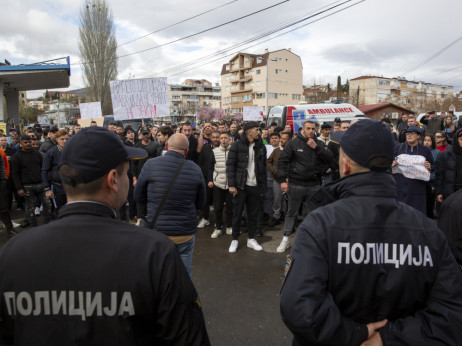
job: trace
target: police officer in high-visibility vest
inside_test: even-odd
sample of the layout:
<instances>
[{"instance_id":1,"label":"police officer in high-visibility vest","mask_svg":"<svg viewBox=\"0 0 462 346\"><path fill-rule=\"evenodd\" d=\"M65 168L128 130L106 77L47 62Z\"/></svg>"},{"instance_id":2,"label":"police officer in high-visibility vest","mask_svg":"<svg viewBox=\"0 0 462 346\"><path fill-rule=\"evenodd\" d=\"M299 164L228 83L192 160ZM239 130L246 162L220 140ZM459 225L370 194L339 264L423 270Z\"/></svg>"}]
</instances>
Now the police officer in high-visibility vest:
<instances>
[{"instance_id":1,"label":"police officer in high-visibility vest","mask_svg":"<svg viewBox=\"0 0 462 346\"><path fill-rule=\"evenodd\" d=\"M147 156L146 150L123 145L116 134L100 127L89 127L71 137L62 151L60 173L69 202L59 210L59 218L49 224L20 233L8 242L0 251L0 344L33 345L209 345L204 319L196 291L187 273L173 242L160 233L118 221L115 212L126 202L129 185L128 173L130 159L139 159Z\"/></svg>"},{"instance_id":2,"label":"police officer in high-visibility vest","mask_svg":"<svg viewBox=\"0 0 462 346\"><path fill-rule=\"evenodd\" d=\"M290 255L287 260L280 304L282 319L294 335L294 345L423 345L460 345L462 338L462 274L451 252L444 234L437 228L433 220L428 219L419 211L397 200L396 184L390 172L393 156L394 140L389 130L377 121L366 119L354 123L343 135L339 142L340 146L339 168L342 179L324 186L313 198L321 206L311 212L299 227Z\"/></svg>"}]
</instances>

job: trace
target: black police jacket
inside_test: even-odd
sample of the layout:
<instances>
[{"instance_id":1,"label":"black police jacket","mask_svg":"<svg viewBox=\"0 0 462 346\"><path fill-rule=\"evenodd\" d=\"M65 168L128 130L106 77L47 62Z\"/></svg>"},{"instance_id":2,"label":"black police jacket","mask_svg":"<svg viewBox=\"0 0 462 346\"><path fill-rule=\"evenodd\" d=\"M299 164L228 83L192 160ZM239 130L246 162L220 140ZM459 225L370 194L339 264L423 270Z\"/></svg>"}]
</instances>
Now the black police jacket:
<instances>
[{"instance_id":1,"label":"black police jacket","mask_svg":"<svg viewBox=\"0 0 462 346\"><path fill-rule=\"evenodd\" d=\"M388 319L387 325L379 331L384 345L457 345L462 339L462 274L449 248L445 237L432 220L428 219L420 212L396 200L396 188L392 174L368 172L346 177L333 184L328 184L316 194L317 202L326 200L330 203L311 212L299 227L287 265L280 305L283 320L295 336L294 345L358 345L368 338L367 323Z\"/></svg>"},{"instance_id":2,"label":"black police jacket","mask_svg":"<svg viewBox=\"0 0 462 346\"><path fill-rule=\"evenodd\" d=\"M306 138L299 132L297 137L290 140L286 145L279 158L278 165L278 174L280 183L285 182L288 177L289 182L297 185L308 186L318 185L320 182L323 164L328 165L332 162L333 156L327 149L323 142L315 139L317 145L315 149L313 149L307 145L308 138Z\"/></svg>"},{"instance_id":3,"label":"black police jacket","mask_svg":"<svg viewBox=\"0 0 462 346\"><path fill-rule=\"evenodd\" d=\"M59 219L46 225L23 232L8 242L0 251L0 344L35 345L208 345L209 341L197 294L172 241L160 233L130 225L116 220L114 210L102 204L90 202L69 203L61 209Z\"/></svg>"},{"instance_id":4,"label":"black police jacket","mask_svg":"<svg viewBox=\"0 0 462 346\"><path fill-rule=\"evenodd\" d=\"M230 148L226 165L228 184L229 187L235 187L240 189L244 189L247 181L248 174L247 170L249 157L249 149L250 143L244 133L240 140L232 143ZM261 138L254 142L255 144L253 149L255 154L255 173L257 181L257 186L263 193L266 189L267 182L266 153L266 148L261 139Z\"/></svg>"}]
</instances>

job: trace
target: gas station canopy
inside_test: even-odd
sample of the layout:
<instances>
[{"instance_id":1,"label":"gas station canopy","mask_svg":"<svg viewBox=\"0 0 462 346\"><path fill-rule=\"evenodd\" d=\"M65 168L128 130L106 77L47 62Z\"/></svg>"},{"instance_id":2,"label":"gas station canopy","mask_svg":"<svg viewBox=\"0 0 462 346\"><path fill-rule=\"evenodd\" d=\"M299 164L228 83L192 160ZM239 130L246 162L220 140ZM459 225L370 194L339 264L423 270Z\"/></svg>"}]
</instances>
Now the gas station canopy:
<instances>
[{"instance_id":1,"label":"gas station canopy","mask_svg":"<svg viewBox=\"0 0 462 346\"><path fill-rule=\"evenodd\" d=\"M66 57L67 64L49 64L41 63L30 65L20 65L12 66L8 65L0 66L0 82L2 83L5 90L14 90L23 91L47 89L62 88L67 88L70 84L70 68L69 57Z\"/></svg>"}]
</instances>

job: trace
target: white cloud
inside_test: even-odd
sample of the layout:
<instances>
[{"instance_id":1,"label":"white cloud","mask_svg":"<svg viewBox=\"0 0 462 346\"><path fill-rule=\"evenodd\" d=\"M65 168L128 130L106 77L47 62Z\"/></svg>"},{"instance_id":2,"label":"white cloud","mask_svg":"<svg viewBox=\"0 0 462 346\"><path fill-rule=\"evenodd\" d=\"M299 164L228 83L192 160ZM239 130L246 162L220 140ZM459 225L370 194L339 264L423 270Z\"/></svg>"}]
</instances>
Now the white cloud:
<instances>
[{"instance_id":1,"label":"white cloud","mask_svg":"<svg viewBox=\"0 0 462 346\"><path fill-rule=\"evenodd\" d=\"M315 77L317 82L335 83L338 75L344 80L368 74L381 75L389 77L397 76L428 58L460 35L458 16L462 9L462 1L442 0L437 4L429 0L367 0L356 6L307 26L291 33L250 48L250 44L239 49L251 53L289 48L301 57L304 69L304 83L311 83ZM0 58L5 58L14 63L29 63L69 55L73 63L78 62L78 27L81 3L58 0L41 2L23 0L13 2L0 10ZM292 0L270 10L212 31L166 46L119 59L119 78L146 77L192 61L252 37L281 23L295 19L328 5L332 1L318 0L312 1ZM109 4L115 19L117 40L121 44L225 3L208 0L199 2L180 0L161 1L139 0L135 3L118 0L110 0ZM150 48L200 31L278 2L263 0L248 1L240 0L218 10L120 47L117 54L122 55ZM430 82L441 82L462 73L462 69L449 72L441 72L461 65L459 57L462 52L462 41L439 57L405 77ZM182 82L185 78L206 78L213 82L219 80L222 64L228 61L228 57L201 67L173 76L174 72L165 73L172 83ZM74 64L72 68L71 88L83 87L80 72ZM449 81L462 88L462 75Z\"/></svg>"}]
</instances>

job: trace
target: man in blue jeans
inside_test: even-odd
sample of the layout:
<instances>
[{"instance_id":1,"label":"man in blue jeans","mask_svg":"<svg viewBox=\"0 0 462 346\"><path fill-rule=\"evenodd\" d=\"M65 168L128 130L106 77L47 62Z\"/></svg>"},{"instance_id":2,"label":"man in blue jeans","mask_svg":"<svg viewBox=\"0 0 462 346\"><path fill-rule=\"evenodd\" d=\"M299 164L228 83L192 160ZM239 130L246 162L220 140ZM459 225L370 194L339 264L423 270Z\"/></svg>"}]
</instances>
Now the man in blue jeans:
<instances>
[{"instance_id":1,"label":"man in blue jeans","mask_svg":"<svg viewBox=\"0 0 462 346\"><path fill-rule=\"evenodd\" d=\"M197 164L190 160L184 161L189 149L189 142L186 136L182 134L173 134L165 145L167 151L165 155L148 160L141 170L134 192L135 201L147 203L147 222L149 226L181 163L185 162L169 194L153 227L157 231L164 233L175 243L185 266L190 276L196 229L196 210L205 207L205 185L201 170Z\"/></svg>"}]
</instances>

